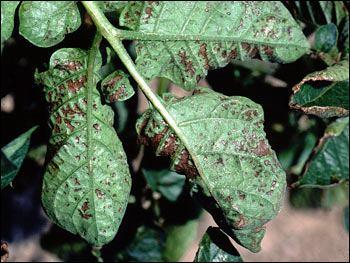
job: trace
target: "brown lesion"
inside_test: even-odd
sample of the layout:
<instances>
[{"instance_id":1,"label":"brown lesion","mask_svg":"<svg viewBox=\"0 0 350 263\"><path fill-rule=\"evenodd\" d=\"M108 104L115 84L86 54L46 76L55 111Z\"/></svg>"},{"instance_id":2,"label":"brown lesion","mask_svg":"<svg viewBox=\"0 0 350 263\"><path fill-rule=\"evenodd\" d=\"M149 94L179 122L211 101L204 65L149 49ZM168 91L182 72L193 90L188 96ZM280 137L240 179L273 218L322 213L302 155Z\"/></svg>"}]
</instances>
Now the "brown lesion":
<instances>
[{"instance_id":1,"label":"brown lesion","mask_svg":"<svg viewBox=\"0 0 350 263\"><path fill-rule=\"evenodd\" d=\"M188 59L186 52L187 51L179 51L178 56L179 54L180 59L180 63L184 65L185 69L185 71L191 75L192 78L195 74L195 71L193 66L193 62L192 61Z\"/></svg>"},{"instance_id":2,"label":"brown lesion","mask_svg":"<svg viewBox=\"0 0 350 263\"><path fill-rule=\"evenodd\" d=\"M269 145L263 140L259 140L258 145L251 151L254 153L258 156L261 157L261 156L265 156L271 154L271 151Z\"/></svg>"},{"instance_id":3,"label":"brown lesion","mask_svg":"<svg viewBox=\"0 0 350 263\"><path fill-rule=\"evenodd\" d=\"M198 54L200 56L204 59L204 68L207 70L209 70L210 66L209 61L207 50L207 45L204 43L203 42L200 46Z\"/></svg>"}]
</instances>

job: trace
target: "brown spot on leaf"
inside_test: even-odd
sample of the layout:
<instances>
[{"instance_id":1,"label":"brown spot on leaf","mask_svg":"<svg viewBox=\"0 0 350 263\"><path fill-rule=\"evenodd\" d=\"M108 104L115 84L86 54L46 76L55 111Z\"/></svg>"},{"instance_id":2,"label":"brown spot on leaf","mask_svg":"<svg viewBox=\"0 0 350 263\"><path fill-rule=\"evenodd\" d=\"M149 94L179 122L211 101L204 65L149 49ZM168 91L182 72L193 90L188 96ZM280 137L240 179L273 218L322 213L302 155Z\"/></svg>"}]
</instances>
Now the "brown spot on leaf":
<instances>
[{"instance_id":1,"label":"brown spot on leaf","mask_svg":"<svg viewBox=\"0 0 350 263\"><path fill-rule=\"evenodd\" d=\"M79 79L77 80L69 80L67 81L68 89L70 92L75 93L82 88L82 87L86 81L86 77L84 76Z\"/></svg>"},{"instance_id":2,"label":"brown spot on leaf","mask_svg":"<svg viewBox=\"0 0 350 263\"><path fill-rule=\"evenodd\" d=\"M238 194L238 196L240 200L244 200L246 197L246 195L242 192L239 191Z\"/></svg>"},{"instance_id":3,"label":"brown spot on leaf","mask_svg":"<svg viewBox=\"0 0 350 263\"><path fill-rule=\"evenodd\" d=\"M64 121L68 129L72 132L74 131L74 126L71 125L71 121L65 119Z\"/></svg>"},{"instance_id":4,"label":"brown spot on leaf","mask_svg":"<svg viewBox=\"0 0 350 263\"><path fill-rule=\"evenodd\" d=\"M181 154L179 163L175 166L175 170L180 173L184 173L188 178L194 178L198 176L198 172L196 168L193 166L189 164L190 156L187 150L183 150Z\"/></svg>"},{"instance_id":5,"label":"brown spot on leaf","mask_svg":"<svg viewBox=\"0 0 350 263\"><path fill-rule=\"evenodd\" d=\"M97 189L95 189L96 196L100 199L104 197L105 195L101 190Z\"/></svg>"},{"instance_id":6,"label":"brown spot on leaf","mask_svg":"<svg viewBox=\"0 0 350 263\"><path fill-rule=\"evenodd\" d=\"M80 181L76 178L74 178L74 181L75 185L80 185Z\"/></svg>"},{"instance_id":7,"label":"brown spot on leaf","mask_svg":"<svg viewBox=\"0 0 350 263\"><path fill-rule=\"evenodd\" d=\"M163 148L161 150L160 155L163 156L169 156L173 154L176 150L177 146L176 141L176 137L172 134L170 134L170 135L164 143Z\"/></svg>"},{"instance_id":8,"label":"brown spot on leaf","mask_svg":"<svg viewBox=\"0 0 350 263\"><path fill-rule=\"evenodd\" d=\"M235 222L234 225L235 228L242 229L246 224L246 222L244 216L241 214L240 213L238 221Z\"/></svg>"},{"instance_id":9,"label":"brown spot on leaf","mask_svg":"<svg viewBox=\"0 0 350 263\"><path fill-rule=\"evenodd\" d=\"M60 68L70 71L76 71L81 68L82 68L82 64L78 61L68 61L70 62L65 62L59 65Z\"/></svg>"},{"instance_id":10,"label":"brown spot on leaf","mask_svg":"<svg viewBox=\"0 0 350 263\"><path fill-rule=\"evenodd\" d=\"M84 214L89 208L89 202L87 201L85 201L82 206L81 209Z\"/></svg>"},{"instance_id":11,"label":"brown spot on leaf","mask_svg":"<svg viewBox=\"0 0 350 263\"><path fill-rule=\"evenodd\" d=\"M96 124L93 124L93 128L97 131L100 131L101 129L100 125L98 123L94 123Z\"/></svg>"},{"instance_id":12,"label":"brown spot on leaf","mask_svg":"<svg viewBox=\"0 0 350 263\"><path fill-rule=\"evenodd\" d=\"M204 68L207 70L209 70L210 66L209 65L209 60L207 50L207 45L204 43L202 43L200 47L198 55L202 57L203 57L205 64L204 63Z\"/></svg>"},{"instance_id":13,"label":"brown spot on leaf","mask_svg":"<svg viewBox=\"0 0 350 263\"><path fill-rule=\"evenodd\" d=\"M270 57L274 56L273 55L273 49L271 47L264 45L262 48L266 55Z\"/></svg>"},{"instance_id":14,"label":"brown spot on leaf","mask_svg":"<svg viewBox=\"0 0 350 263\"><path fill-rule=\"evenodd\" d=\"M193 62L189 60L188 59L185 51L179 51L178 56L179 54L181 65L182 63L185 67L185 71L191 75L193 77L195 73L195 71L193 66Z\"/></svg>"},{"instance_id":15,"label":"brown spot on leaf","mask_svg":"<svg viewBox=\"0 0 350 263\"><path fill-rule=\"evenodd\" d=\"M269 147L265 142L264 140L260 140L258 143L257 147L252 150L253 154L254 153L258 156L265 156L270 154L271 152Z\"/></svg>"}]
</instances>

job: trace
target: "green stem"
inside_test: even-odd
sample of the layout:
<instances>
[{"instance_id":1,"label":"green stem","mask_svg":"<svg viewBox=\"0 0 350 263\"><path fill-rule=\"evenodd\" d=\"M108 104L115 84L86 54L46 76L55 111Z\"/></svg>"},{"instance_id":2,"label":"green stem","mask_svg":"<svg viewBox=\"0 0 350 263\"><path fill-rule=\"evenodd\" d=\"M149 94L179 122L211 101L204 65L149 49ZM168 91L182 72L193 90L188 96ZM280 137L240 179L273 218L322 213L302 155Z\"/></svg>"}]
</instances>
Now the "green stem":
<instances>
[{"instance_id":1,"label":"green stem","mask_svg":"<svg viewBox=\"0 0 350 263\"><path fill-rule=\"evenodd\" d=\"M97 262L104 262L102 257L101 254L101 248L103 247L92 247L91 252L91 253L97 260Z\"/></svg>"},{"instance_id":2,"label":"green stem","mask_svg":"<svg viewBox=\"0 0 350 263\"><path fill-rule=\"evenodd\" d=\"M113 34L114 28L107 19L101 11L96 3L92 1L82 1L83 4L93 21L95 25L100 32L107 40L112 47L118 55L120 59L138 84L140 88L147 98L152 104L157 111L159 112L170 127L176 134L183 144L189 153L200 175L203 175L203 171L201 166L197 157L192 150L190 144L185 135L177 124L175 120L162 103L158 96L153 93L151 89L136 68L136 67L123 45L121 40ZM207 181L206 180L203 176L203 180Z\"/></svg>"}]
</instances>

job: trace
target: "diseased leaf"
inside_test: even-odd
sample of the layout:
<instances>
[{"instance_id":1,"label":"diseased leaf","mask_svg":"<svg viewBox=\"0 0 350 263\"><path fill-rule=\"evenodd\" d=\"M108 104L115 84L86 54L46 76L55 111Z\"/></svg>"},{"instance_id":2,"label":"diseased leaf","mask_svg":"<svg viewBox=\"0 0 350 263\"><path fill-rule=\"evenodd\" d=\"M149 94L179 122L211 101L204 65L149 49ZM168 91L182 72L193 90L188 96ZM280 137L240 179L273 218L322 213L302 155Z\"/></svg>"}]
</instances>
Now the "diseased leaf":
<instances>
[{"instance_id":1,"label":"diseased leaf","mask_svg":"<svg viewBox=\"0 0 350 263\"><path fill-rule=\"evenodd\" d=\"M81 24L81 20L79 11L75 1L23 1L19 10L19 33L25 38L33 44L40 47L50 47L62 42L66 34L71 33L78 29Z\"/></svg>"},{"instance_id":2,"label":"diseased leaf","mask_svg":"<svg viewBox=\"0 0 350 263\"><path fill-rule=\"evenodd\" d=\"M13 30L14 24L14 19L15 11L20 1L1 1L1 53L4 45L4 43L11 35Z\"/></svg>"},{"instance_id":3,"label":"diseased leaf","mask_svg":"<svg viewBox=\"0 0 350 263\"><path fill-rule=\"evenodd\" d=\"M35 126L30 129L6 145L1 149L1 189L9 185L13 180L17 174L27 153L29 148L30 140L32 134L39 126Z\"/></svg>"},{"instance_id":4,"label":"diseased leaf","mask_svg":"<svg viewBox=\"0 0 350 263\"><path fill-rule=\"evenodd\" d=\"M122 71L121 70L117 70L109 75L103 80L101 84L101 88L107 102L110 103L118 101L123 101L128 99L133 96L135 92L134 91L130 83L128 78L129 76Z\"/></svg>"},{"instance_id":5,"label":"diseased leaf","mask_svg":"<svg viewBox=\"0 0 350 263\"><path fill-rule=\"evenodd\" d=\"M289 105L291 108L303 111L305 113L315 115L326 118L338 116L347 116L349 113L349 60L344 60L337 64L329 67L321 71L314 72L308 75L299 83L293 87L293 94L290 100Z\"/></svg>"},{"instance_id":6,"label":"diseased leaf","mask_svg":"<svg viewBox=\"0 0 350 263\"><path fill-rule=\"evenodd\" d=\"M220 229L216 227L208 227L208 228L200 243L195 257L194 262L244 262L239 254L239 253L231 243L227 236L223 233L222 233Z\"/></svg>"},{"instance_id":7,"label":"diseased leaf","mask_svg":"<svg viewBox=\"0 0 350 263\"><path fill-rule=\"evenodd\" d=\"M196 87L199 80L207 75L208 70L226 66L232 59L244 60L255 58L260 58L266 61L284 62L285 63L294 61L308 51L309 45L301 30L282 3L266 1L258 2L230 1L151 1L139 2L131 1L122 12L120 19L120 25L129 27L131 29L151 36L154 40L139 40L136 47L137 56L136 63L139 70L146 78L165 77L182 87L189 90ZM168 40L171 36L177 40Z\"/></svg>"},{"instance_id":8,"label":"diseased leaf","mask_svg":"<svg viewBox=\"0 0 350 263\"><path fill-rule=\"evenodd\" d=\"M304 173L297 183L297 185L312 186L322 186L340 182L340 181L349 180L349 117L344 118L339 118L328 126L323 137L320 140L313 156L307 165Z\"/></svg>"},{"instance_id":9,"label":"diseased leaf","mask_svg":"<svg viewBox=\"0 0 350 263\"><path fill-rule=\"evenodd\" d=\"M128 246L128 247L116 256L118 261L123 262L163 262L162 253L164 248L165 240L165 233L160 230L155 229L148 227L143 226L139 227L135 236L131 243Z\"/></svg>"},{"instance_id":10,"label":"diseased leaf","mask_svg":"<svg viewBox=\"0 0 350 263\"><path fill-rule=\"evenodd\" d=\"M332 48L336 47L338 38L338 31L336 26L332 23L325 25L319 27L315 33L315 47L318 51L327 52L331 51L333 49Z\"/></svg>"},{"instance_id":11,"label":"diseased leaf","mask_svg":"<svg viewBox=\"0 0 350 263\"><path fill-rule=\"evenodd\" d=\"M194 240L195 240L197 232L198 224L198 220L188 220L185 224L179 225L171 225L167 230L167 235L163 255L163 259L167 262L178 262L191 245Z\"/></svg>"},{"instance_id":12,"label":"diseased leaf","mask_svg":"<svg viewBox=\"0 0 350 263\"><path fill-rule=\"evenodd\" d=\"M338 46L339 50L342 51L342 56L344 57L348 55L349 53L349 16L347 16L339 31L339 35Z\"/></svg>"},{"instance_id":13,"label":"diseased leaf","mask_svg":"<svg viewBox=\"0 0 350 263\"><path fill-rule=\"evenodd\" d=\"M101 66L101 57L99 53L93 62L94 76L88 73L88 55L86 51L80 49L64 48L55 52L51 57L48 71L36 74L37 81L43 84L46 98L50 107L50 126L52 130L47 159L47 167L44 176L42 199L43 205L48 215L56 224L73 233L77 233L94 246L102 246L113 239L119 227L127 205L131 185L131 181L126 158L122 145L113 127L114 114L110 106L101 104L100 95L95 86L100 77L97 73ZM92 78L94 87L88 85L89 78Z\"/></svg>"},{"instance_id":14,"label":"diseased leaf","mask_svg":"<svg viewBox=\"0 0 350 263\"><path fill-rule=\"evenodd\" d=\"M165 169L166 170L148 170L142 169L143 174L145 177L147 182L150 186L153 191L158 191L168 200L173 202L177 200L182 191L185 181L185 177L175 172L170 171Z\"/></svg>"},{"instance_id":15,"label":"diseased leaf","mask_svg":"<svg viewBox=\"0 0 350 263\"><path fill-rule=\"evenodd\" d=\"M260 251L260 244L265 232L264 224L273 218L279 211L285 190L286 182L285 174L274 152L268 144L263 127L263 112L261 106L244 97L229 97L205 88L199 88L193 96L178 99L168 94L163 95L165 107L171 115L188 140L191 149L187 150L182 143L164 121L159 113L153 109L148 109L138 121L136 127L141 143L154 145L157 155L171 155L172 161L171 169L185 174L193 186L192 194L200 200L221 228L239 243L254 252ZM188 154L192 151L192 157ZM193 161L195 157L197 164Z\"/></svg>"}]
</instances>

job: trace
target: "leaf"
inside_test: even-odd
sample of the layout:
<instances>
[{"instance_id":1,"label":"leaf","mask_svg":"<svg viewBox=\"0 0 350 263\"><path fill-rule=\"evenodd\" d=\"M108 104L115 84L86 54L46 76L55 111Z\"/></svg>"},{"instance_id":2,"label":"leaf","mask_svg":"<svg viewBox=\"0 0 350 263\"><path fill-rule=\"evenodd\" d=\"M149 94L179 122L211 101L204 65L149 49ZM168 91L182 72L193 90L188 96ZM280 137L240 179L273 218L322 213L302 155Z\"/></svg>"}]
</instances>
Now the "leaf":
<instances>
[{"instance_id":1,"label":"leaf","mask_svg":"<svg viewBox=\"0 0 350 263\"><path fill-rule=\"evenodd\" d=\"M1 1L1 53L5 42L12 34L12 33L14 26L14 19L15 11L20 1Z\"/></svg>"},{"instance_id":2,"label":"leaf","mask_svg":"<svg viewBox=\"0 0 350 263\"><path fill-rule=\"evenodd\" d=\"M327 52L328 52L332 50L332 48L336 47L338 38L338 31L336 25L332 23L325 25L319 27L315 33L315 47L318 51Z\"/></svg>"},{"instance_id":3,"label":"leaf","mask_svg":"<svg viewBox=\"0 0 350 263\"><path fill-rule=\"evenodd\" d=\"M208 228L201 241L195 257L194 262L244 262L238 252L231 243L227 236L223 233L222 233L220 229L216 227L208 227Z\"/></svg>"},{"instance_id":4,"label":"leaf","mask_svg":"<svg viewBox=\"0 0 350 263\"><path fill-rule=\"evenodd\" d=\"M135 93L130 83L128 78L129 76L122 71L121 70L117 70L109 75L102 81L101 86L102 91L107 102L110 103L118 101L124 101L132 97Z\"/></svg>"},{"instance_id":5,"label":"leaf","mask_svg":"<svg viewBox=\"0 0 350 263\"><path fill-rule=\"evenodd\" d=\"M113 127L114 114L110 106L101 104L100 95L95 86L99 78L98 72L101 66L101 58L100 54L92 61L94 73L88 73L88 54L85 50L70 48L64 48L57 51L51 56L49 68L46 72L36 74L37 81L45 86L45 95L50 107L50 125L52 133L49 143L49 153L47 157L47 167L44 176L42 199L43 205L50 219L63 228L73 233L77 233L94 246L102 246L113 239L119 227L128 202L131 180L125 153L121 143ZM89 78L93 80L94 86L88 85Z\"/></svg>"},{"instance_id":6,"label":"leaf","mask_svg":"<svg viewBox=\"0 0 350 263\"><path fill-rule=\"evenodd\" d=\"M240 244L254 252L260 251L260 243L265 231L264 224L270 220L278 213L285 190L286 182L285 174L274 153L268 144L263 127L263 112L261 106L244 97L229 97L205 88L199 88L193 96L178 99L168 94L163 95L164 105L186 137L191 148L188 150L167 125L158 112L153 109L147 110L137 122L136 127L141 143L155 147L157 155L171 155L172 161L171 169L185 174L193 186L192 192L212 215L220 227ZM194 157L197 163L194 165ZM192 152L191 157L188 152Z\"/></svg>"},{"instance_id":7,"label":"leaf","mask_svg":"<svg viewBox=\"0 0 350 263\"><path fill-rule=\"evenodd\" d=\"M80 13L75 1L23 1L19 10L19 33L31 43L39 47L51 47L63 41L66 34L71 33L77 30L81 24Z\"/></svg>"},{"instance_id":8,"label":"leaf","mask_svg":"<svg viewBox=\"0 0 350 263\"><path fill-rule=\"evenodd\" d=\"M323 186L347 180L349 180L349 117L344 118L339 118L328 126L323 137L321 138L309 163L307 163L305 172L299 180L297 185L310 186Z\"/></svg>"},{"instance_id":9,"label":"leaf","mask_svg":"<svg viewBox=\"0 0 350 263\"><path fill-rule=\"evenodd\" d=\"M150 186L153 191L158 191L168 200L173 202L177 200L182 191L183 186L185 182L185 177L175 172L170 171L165 169L160 171L154 170L148 170L142 169L143 174L145 177L147 182Z\"/></svg>"},{"instance_id":10,"label":"leaf","mask_svg":"<svg viewBox=\"0 0 350 263\"><path fill-rule=\"evenodd\" d=\"M349 115L349 60L344 60L337 64L329 67L324 70L314 72L308 75L299 83L293 87L293 94L288 105L294 109L300 110L307 114L315 115L325 118L338 116L340 117Z\"/></svg>"},{"instance_id":11,"label":"leaf","mask_svg":"<svg viewBox=\"0 0 350 263\"><path fill-rule=\"evenodd\" d=\"M232 59L245 60L253 58L261 58L262 60L288 63L294 61L308 51L309 45L301 30L288 11L281 2L270 2L264 1L260 2L226 1L221 2L209 1L154 1L140 2L130 1L121 14L120 24L148 36L155 40L139 40L136 47L137 56L136 63L139 70L148 80L157 77L164 77L169 79L177 85L189 90L196 87L199 80L207 75L208 70L226 66Z\"/></svg>"},{"instance_id":12,"label":"leaf","mask_svg":"<svg viewBox=\"0 0 350 263\"><path fill-rule=\"evenodd\" d=\"M129 262L163 262L162 253L164 246L165 240L165 236L163 232L146 226L142 226L137 229L137 232L132 242L128 246L127 248L117 255L118 261Z\"/></svg>"},{"instance_id":13,"label":"leaf","mask_svg":"<svg viewBox=\"0 0 350 263\"><path fill-rule=\"evenodd\" d=\"M173 225L167 228L167 236L165 244L164 252L163 253L163 257L166 262L178 262L188 249L196 238L198 226L198 220L188 220L185 224L181 225Z\"/></svg>"},{"instance_id":14,"label":"leaf","mask_svg":"<svg viewBox=\"0 0 350 263\"><path fill-rule=\"evenodd\" d=\"M32 134L39 126L35 126L30 129L6 145L1 149L1 189L9 185L17 174L27 153L29 148L30 140Z\"/></svg>"}]
</instances>

